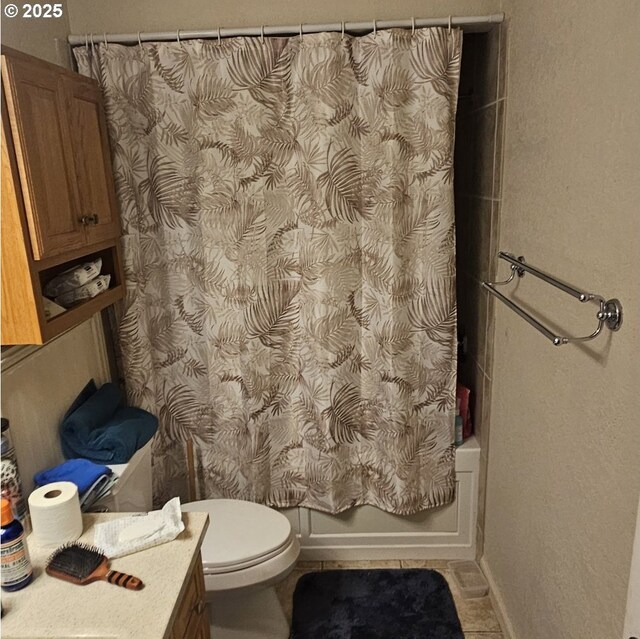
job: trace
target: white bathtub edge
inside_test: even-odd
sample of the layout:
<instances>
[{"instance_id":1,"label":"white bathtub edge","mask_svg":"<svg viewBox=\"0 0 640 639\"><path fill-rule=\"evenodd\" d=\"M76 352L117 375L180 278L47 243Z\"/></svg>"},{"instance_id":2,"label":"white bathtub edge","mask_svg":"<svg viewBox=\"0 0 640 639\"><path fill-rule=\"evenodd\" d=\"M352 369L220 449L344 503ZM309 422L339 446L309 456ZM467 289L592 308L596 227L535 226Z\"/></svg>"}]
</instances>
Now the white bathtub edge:
<instances>
[{"instance_id":1,"label":"white bathtub edge","mask_svg":"<svg viewBox=\"0 0 640 639\"><path fill-rule=\"evenodd\" d=\"M456 472L479 472L480 462L480 456L481 450L478 440L475 435L472 435L460 446L456 449L455 466Z\"/></svg>"},{"instance_id":2,"label":"white bathtub edge","mask_svg":"<svg viewBox=\"0 0 640 639\"><path fill-rule=\"evenodd\" d=\"M456 449L455 467L457 490L453 506L457 512L455 528L436 532L426 527L422 530L384 532L382 525L379 531L370 530L350 533L338 528L318 533L312 524L310 510L303 508L297 509L298 520L296 530L301 541L301 560L348 560L457 559L475 559L476 549L478 493L480 464L480 449L477 437L473 436Z\"/></svg>"}]
</instances>

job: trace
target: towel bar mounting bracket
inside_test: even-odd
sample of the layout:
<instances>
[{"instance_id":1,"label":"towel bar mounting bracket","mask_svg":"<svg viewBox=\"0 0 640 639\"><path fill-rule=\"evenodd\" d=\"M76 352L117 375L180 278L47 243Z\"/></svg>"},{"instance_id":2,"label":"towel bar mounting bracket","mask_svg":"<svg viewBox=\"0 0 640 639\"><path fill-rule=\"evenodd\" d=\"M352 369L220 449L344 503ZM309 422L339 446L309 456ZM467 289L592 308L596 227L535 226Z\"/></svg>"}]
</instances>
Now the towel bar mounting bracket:
<instances>
[{"instance_id":1,"label":"towel bar mounting bracket","mask_svg":"<svg viewBox=\"0 0 640 639\"><path fill-rule=\"evenodd\" d=\"M613 298L604 302L604 308L599 312L597 316L599 320L604 320L605 324L609 330L616 331L620 329L622 322L622 306L620 300Z\"/></svg>"},{"instance_id":2,"label":"towel bar mounting bracket","mask_svg":"<svg viewBox=\"0 0 640 639\"><path fill-rule=\"evenodd\" d=\"M523 278L525 274L525 271L523 267L512 264L511 267L512 271L516 273L519 278ZM524 256L517 256L517 261L522 263L526 263Z\"/></svg>"}]
</instances>

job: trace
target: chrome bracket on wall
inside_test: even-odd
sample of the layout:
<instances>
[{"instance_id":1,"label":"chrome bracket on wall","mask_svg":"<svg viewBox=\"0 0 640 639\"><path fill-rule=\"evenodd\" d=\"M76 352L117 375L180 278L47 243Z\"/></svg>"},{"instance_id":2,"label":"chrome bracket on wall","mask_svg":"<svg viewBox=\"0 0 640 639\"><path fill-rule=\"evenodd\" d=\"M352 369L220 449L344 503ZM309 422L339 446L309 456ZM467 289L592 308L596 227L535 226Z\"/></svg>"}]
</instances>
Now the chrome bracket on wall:
<instances>
[{"instance_id":1,"label":"chrome bracket on wall","mask_svg":"<svg viewBox=\"0 0 640 639\"><path fill-rule=\"evenodd\" d=\"M614 298L606 300L602 296L583 291L531 265L527 264L523 256L517 257L509 253L500 251L498 257L505 260L511 264L511 273L509 279L499 282L483 282L481 286L496 297L556 345L562 345L570 343L590 341L598 336L604 327L612 331L616 331L620 329L622 322L622 306L620 301ZM526 273L530 273L536 277L556 287L584 303L594 301L599 303L599 310L596 315L598 325L592 334L582 337L570 337L558 335L532 316L526 311L496 289L496 287L506 285L512 282L516 276L522 278Z\"/></svg>"}]
</instances>

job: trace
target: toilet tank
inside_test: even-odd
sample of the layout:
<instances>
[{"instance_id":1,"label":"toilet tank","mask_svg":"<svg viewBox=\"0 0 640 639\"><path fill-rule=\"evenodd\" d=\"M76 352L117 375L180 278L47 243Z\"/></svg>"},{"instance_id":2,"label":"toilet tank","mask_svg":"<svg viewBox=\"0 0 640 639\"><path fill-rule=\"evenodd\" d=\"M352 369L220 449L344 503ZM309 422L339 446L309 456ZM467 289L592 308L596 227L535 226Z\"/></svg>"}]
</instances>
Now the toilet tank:
<instances>
[{"instance_id":1,"label":"toilet tank","mask_svg":"<svg viewBox=\"0 0 640 639\"><path fill-rule=\"evenodd\" d=\"M124 464L108 465L117 476L118 480L111 493L92 506L92 511L113 512L145 512L152 509L151 445L151 441L135 453L128 463Z\"/></svg>"}]
</instances>

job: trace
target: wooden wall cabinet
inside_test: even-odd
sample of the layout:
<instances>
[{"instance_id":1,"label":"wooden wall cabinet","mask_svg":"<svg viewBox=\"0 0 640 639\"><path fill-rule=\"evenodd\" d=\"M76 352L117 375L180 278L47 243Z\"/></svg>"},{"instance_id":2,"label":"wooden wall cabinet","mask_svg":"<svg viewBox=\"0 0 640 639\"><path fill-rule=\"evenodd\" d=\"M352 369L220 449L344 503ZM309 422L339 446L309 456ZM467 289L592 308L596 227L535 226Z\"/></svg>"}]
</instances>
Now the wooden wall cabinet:
<instances>
[{"instance_id":1,"label":"wooden wall cabinet","mask_svg":"<svg viewBox=\"0 0 640 639\"><path fill-rule=\"evenodd\" d=\"M81 322L123 296L123 278L119 248L120 226L101 91L96 81L8 48L2 48L2 344L40 344ZM110 289L90 300L79 304L50 320L45 318L42 291L48 281L63 270L99 256L103 259L103 272L111 275Z\"/></svg>"},{"instance_id":2,"label":"wooden wall cabinet","mask_svg":"<svg viewBox=\"0 0 640 639\"><path fill-rule=\"evenodd\" d=\"M199 553L190 577L187 580L185 589L177 608L177 612L170 635L170 639L210 639L210 628L208 612L204 598L205 594L204 579L201 556Z\"/></svg>"}]
</instances>

